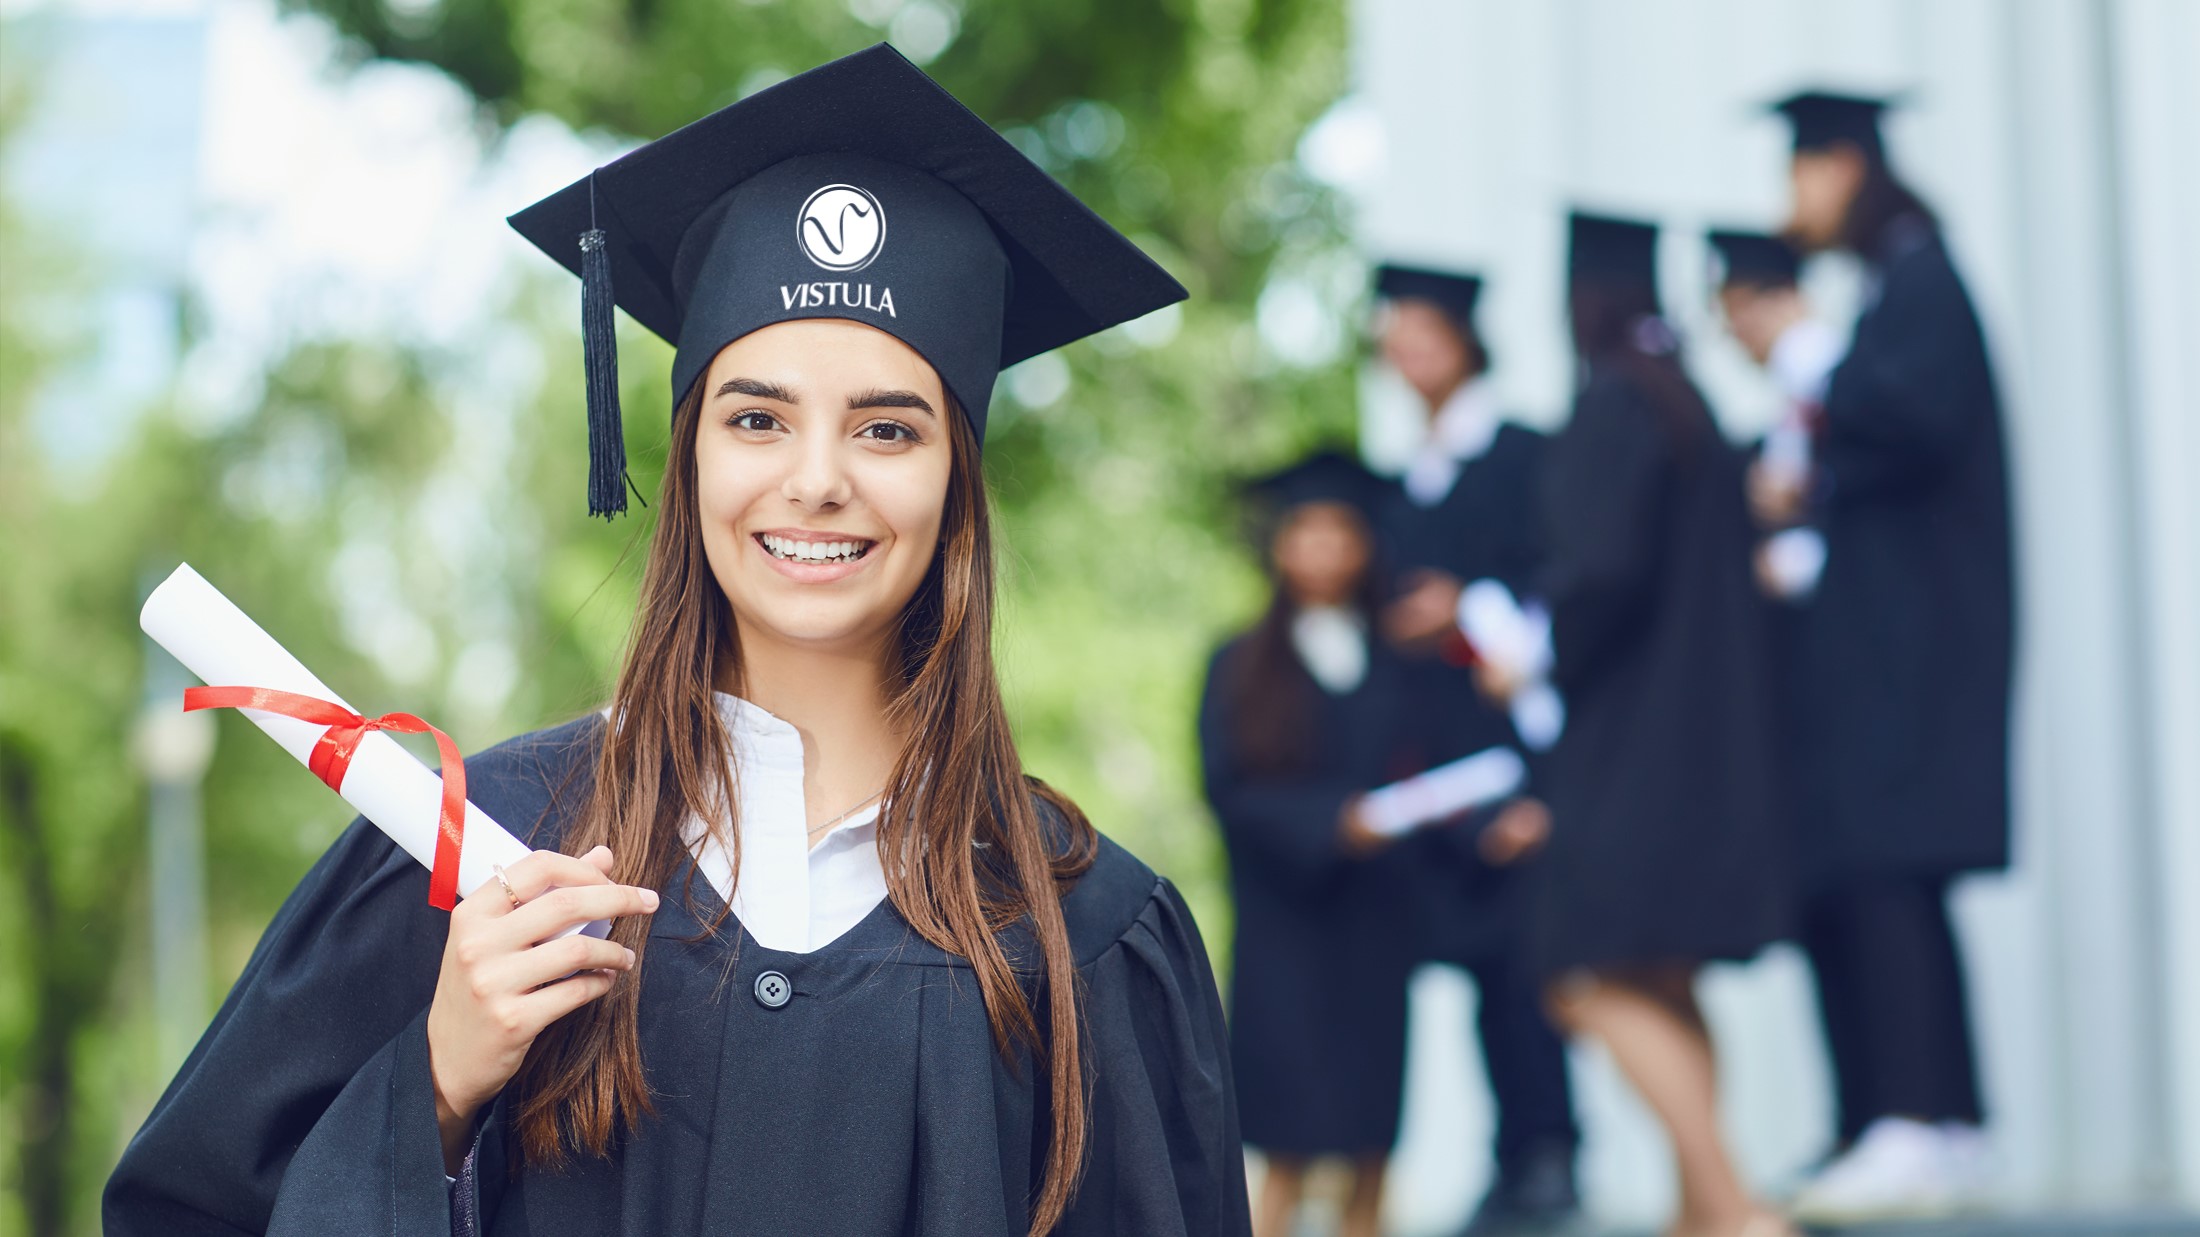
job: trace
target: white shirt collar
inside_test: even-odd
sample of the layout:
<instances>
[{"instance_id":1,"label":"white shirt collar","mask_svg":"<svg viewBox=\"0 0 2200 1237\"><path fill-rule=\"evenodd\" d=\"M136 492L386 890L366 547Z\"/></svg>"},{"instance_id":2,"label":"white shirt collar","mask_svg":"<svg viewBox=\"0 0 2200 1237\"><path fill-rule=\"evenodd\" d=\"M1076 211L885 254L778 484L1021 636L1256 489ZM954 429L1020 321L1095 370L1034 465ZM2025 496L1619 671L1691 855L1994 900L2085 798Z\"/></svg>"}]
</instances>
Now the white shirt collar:
<instances>
[{"instance_id":1,"label":"white shirt collar","mask_svg":"<svg viewBox=\"0 0 2200 1237\"><path fill-rule=\"evenodd\" d=\"M1403 483L1409 498L1420 507L1433 507L1446 499L1464 466L1486 452L1496 436L1500 420L1495 389L1489 379L1479 377L1461 385L1435 413L1423 444L1405 473Z\"/></svg>"},{"instance_id":2,"label":"white shirt collar","mask_svg":"<svg viewBox=\"0 0 2200 1237\"><path fill-rule=\"evenodd\" d=\"M1369 662L1365 629L1357 613L1340 606L1313 606L1302 609L1294 615L1290 634L1297 654L1310 675L1331 695L1344 695L1356 689L1364 680Z\"/></svg>"},{"instance_id":3,"label":"white shirt collar","mask_svg":"<svg viewBox=\"0 0 2200 1237\"><path fill-rule=\"evenodd\" d=\"M699 868L750 935L767 948L800 954L824 947L863 920L888 894L877 846L877 821L881 805L875 802L839 821L811 847L804 796L802 740L796 728L756 705L719 691L713 697L732 742L740 866L738 886L721 829L713 830L691 815L682 832Z\"/></svg>"}]
</instances>

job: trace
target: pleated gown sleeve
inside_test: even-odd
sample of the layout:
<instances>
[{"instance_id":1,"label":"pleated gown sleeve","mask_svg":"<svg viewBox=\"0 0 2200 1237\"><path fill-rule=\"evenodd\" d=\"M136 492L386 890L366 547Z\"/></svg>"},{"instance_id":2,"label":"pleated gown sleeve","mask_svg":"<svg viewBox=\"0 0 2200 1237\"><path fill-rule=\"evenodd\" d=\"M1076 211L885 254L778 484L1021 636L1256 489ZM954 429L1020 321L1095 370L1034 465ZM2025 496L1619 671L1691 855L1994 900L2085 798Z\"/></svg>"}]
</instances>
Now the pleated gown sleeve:
<instances>
[{"instance_id":1,"label":"pleated gown sleeve","mask_svg":"<svg viewBox=\"0 0 2200 1237\"><path fill-rule=\"evenodd\" d=\"M428 871L371 825L356 819L299 883L275 917L216 1016L122 1156L104 1191L103 1220L108 1237L171 1237L275 1233L446 1233L451 1215L427 1061L425 1018L434 990L449 918L427 902ZM468 761L469 798L533 846L549 845L555 830L544 822L572 741L593 719L514 740Z\"/></svg>"},{"instance_id":2,"label":"pleated gown sleeve","mask_svg":"<svg viewBox=\"0 0 2200 1237\"><path fill-rule=\"evenodd\" d=\"M1617 375L1597 374L1580 393L1570 422L1550 453L1544 527L1550 552L1540 589L1553 618L1554 680L1563 690L1595 679L1604 659L1639 635L1642 621L1653 609L1660 576L1669 448L1651 409Z\"/></svg>"},{"instance_id":3,"label":"pleated gown sleeve","mask_svg":"<svg viewBox=\"0 0 2200 1237\"><path fill-rule=\"evenodd\" d=\"M1109 843L1103 845L1125 861L1099 863L1065 902L1074 941L1082 945L1092 919L1129 900L1139 907L1133 920L1079 969L1086 987L1083 1018L1089 1081L1087 1155L1081 1186L1057 1237L1134 1233L1147 1237L1249 1237L1251 1226L1237 1108L1222 1007L1206 951L1192 916L1175 887Z\"/></svg>"}]
</instances>

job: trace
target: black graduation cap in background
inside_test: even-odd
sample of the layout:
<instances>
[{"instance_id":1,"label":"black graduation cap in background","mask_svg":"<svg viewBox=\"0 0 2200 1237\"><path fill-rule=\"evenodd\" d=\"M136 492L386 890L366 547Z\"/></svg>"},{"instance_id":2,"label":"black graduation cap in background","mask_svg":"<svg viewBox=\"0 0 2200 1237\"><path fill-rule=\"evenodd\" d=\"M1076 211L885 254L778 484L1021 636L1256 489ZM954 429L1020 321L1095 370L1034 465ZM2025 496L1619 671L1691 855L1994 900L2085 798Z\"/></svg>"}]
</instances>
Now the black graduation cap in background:
<instances>
[{"instance_id":1,"label":"black graduation cap in background","mask_svg":"<svg viewBox=\"0 0 2200 1237\"><path fill-rule=\"evenodd\" d=\"M624 511L626 488L610 305L615 304L676 348L671 393L676 406L727 343L775 322L814 318L853 319L893 334L927 359L983 438L988 402L999 369L1185 298L1183 286L903 56L883 43L776 84L637 149L509 218L513 228L583 279L584 338L588 364L592 515Z\"/></svg>"},{"instance_id":2,"label":"black graduation cap in background","mask_svg":"<svg viewBox=\"0 0 2200 1237\"><path fill-rule=\"evenodd\" d=\"M1801 255L1788 241L1778 235L1744 230L1712 229L1706 234L1716 260L1715 282L1719 284L1767 287L1793 286L1800 281Z\"/></svg>"},{"instance_id":3,"label":"black graduation cap in background","mask_svg":"<svg viewBox=\"0 0 2200 1237\"><path fill-rule=\"evenodd\" d=\"M1385 300L1423 300L1434 304L1465 330L1472 332L1474 312L1483 286L1483 280L1475 275L1386 262L1376 268L1374 283L1376 296Z\"/></svg>"},{"instance_id":4,"label":"black graduation cap in background","mask_svg":"<svg viewBox=\"0 0 2200 1237\"><path fill-rule=\"evenodd\" d=\"M1768 109L1785 117L1793 127L1793 149L1798 152L1819 151L1844 142L1855 144L1866 156L1883 157L1884 147L1880 127L1881 114L1901 101L1897 98L1868 96L1813 89L1796 93L1768 105Z\"/></svg>"},{"instance_id":5,"label":"black graduation cap in background","mask_svg":"<svg viewBox=\"0 0 2200 1237\"><path fill-rule=\"evenodd\" d=\"M1391 484L1364 467L1355 456L1340 448L1321 449L1280 470L1250 479L1242 484L1242 493L1255 510L1262 526L1269 529L1289 510L1310 503L1337 503L1354 509L1373 526Z\"/></svg>"},{"instance_id":6,"label":"black graduation cap in background","mask_svg":"<svg viewBox=\"0 0 2200 1237\"><path fill-rule=\"evenodd\" d=\"M1569 276L1571 280L1645 287L1656 291L1656 252L1658 229L1654 223L1575 210L1569 215Z\"/></svg>"}]
</instances>

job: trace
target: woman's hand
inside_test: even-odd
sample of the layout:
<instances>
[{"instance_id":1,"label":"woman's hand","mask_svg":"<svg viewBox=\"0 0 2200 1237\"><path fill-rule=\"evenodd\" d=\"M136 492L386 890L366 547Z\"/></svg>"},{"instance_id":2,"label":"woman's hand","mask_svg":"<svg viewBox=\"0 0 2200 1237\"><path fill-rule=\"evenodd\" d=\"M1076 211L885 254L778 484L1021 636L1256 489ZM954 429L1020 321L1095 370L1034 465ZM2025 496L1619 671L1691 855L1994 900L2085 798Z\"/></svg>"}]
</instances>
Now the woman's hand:
<instances>
[{"instance_id":1,"label":"woman's hand","mask_svg":"<svg viewBox=\"0 0 2200 1237\"><path fill-rule=\"evenodd\" d=\"M1521 798L1508 805L1477 835L1477 847L1484 860L1493 866L1507 866L1539 850L1549 836L1551 825L1550 812L1539 799Z\"/></svg>"},{"instance_id":2,"label":"woman's hand","mask_svg":"<svg viewBox=\"0 0 2200 1237\"><path fill-rule=\"evenodd\" d=\"M1384 634L1394 645L1411 650L1432 648L1457 625L1457 610L1462 587L1457 579L1439 571L1426 570L1412 573L1405 592L1384 609L1381 622Z\"/></svg>"},{"instance_id":3,"label":"woman's hand","mask_svg":"<svg viewBox=\"0 0 2200 1237\"><path fill-rule=\"evenodd\" d=\"M497 880L486 881L453 910L437 986L427 1020L430 1064L447 1172L455 1173L469 1144L474 1115L497 1095L517 1071L534 1039L552 1022L610 990L618 973L632 967L635 955L624 945L578 933L548 940L570 925L655 911L659 900L655 891L611 883L612 853L602 845L581 858L539 850L503 871L520 903L516 907Z\"/></svg>"},{"instance_id":4,"label":"woman's hand","mask_svg":"<svg viewBox=\"0 0 2200 1237\"><path fill-rule=\"evenodd\" d=\"M1339 819L1339 846L1346 854L1354 858L1364 858L1387 848L1394 839L1377 832L1370 824L1363 810L1365 796L1356 796L1345 804Z\"/></svg>"}]
</instances>

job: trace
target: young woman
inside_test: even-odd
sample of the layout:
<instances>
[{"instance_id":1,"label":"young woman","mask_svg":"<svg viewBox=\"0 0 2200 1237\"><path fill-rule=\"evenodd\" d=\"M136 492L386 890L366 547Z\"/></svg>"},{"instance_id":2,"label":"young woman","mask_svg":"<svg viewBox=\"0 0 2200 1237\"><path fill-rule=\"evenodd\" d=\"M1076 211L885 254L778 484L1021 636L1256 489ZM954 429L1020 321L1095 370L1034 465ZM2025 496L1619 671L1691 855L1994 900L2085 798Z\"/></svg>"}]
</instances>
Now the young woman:
<instances>
[{"instance_id":1,"label":"young woman","mask_svg":"<svg viewBox=\"0 0 2200 1237\"><path fill-rule=\"evenodd\" d=\"M1866 264L1871 292L1847 350L1820 367L1824 406L1809 485L1760 472L1752 494L1768 523L1811 505L1825 536L1825 571L1798 627L1801 802L1805 803L1803 942L1812 962L1837 1085L1841 1155L1798 1198L1798 1213L1812 1222L1841 1223L1943 1211L1979 1201L1988 1176L1982 1106L1963 969L1946 904L1950 882L1962 873L2005 868L2009 858L2008 729L2014 634L2013 553L2001 408L1981 323L1930 211L1893 171L1879 129L1884 100L1810 91L1775 105L1793 125L1791 234L1806 250L1846 250Z\"/></svg>"},{"instance_id":2,"label":"young woman","mask_svg":"<svg viewBox=\"0 0 2200 1237\"><path fill-rule=\"evenodd\" d=\"M1677 342L1658 311L1654 226L1577 213L1572 220L1570 312L1582 377L1569 422L1554 443L1547 489L1549 554L1541 592L1552 612L1556 683L1567 697L1567 724L1550 765L1551 836L1543 862L1537 947L1555 1015L1564 1027L1602 1042L1664 1127L1673 1145L1680 1191L1673 1237L1771 1237L1787 1228L1748 1197L1718 1133L1712 1045L1692 984L1705 961L1748 958L1784 932L1787 879L1771 774L1775 761L1761 606L1750 576L1751 535L1738 456L1725 442L1679 361Z\"/></svg>"},{"instance_id":3,"label":"young woman","mask_svg":"<svg viewBox=\"0 0 2200 1237\"><path fill-rule=\"evenodd\" d=\"M1173 888L1094 831L1072 804L1021 772L989 653L995 576L978 446L996 368L1180 297L1182 289L908 63L883 46L789 80L634 153L514 219L523 233L585 271L584 305L601 312L612 275L619 304L676 344L671 445L631 645L607 710L503 745L470 764L473 801L539 848L443 915L424 905L425 873L374 829L355 823L280 912L213 1025L123 1157L105 1197L109 1233L863 1234L1244 1233L1249 1221L1220 1005L1195 927ZM555 934L593 919L614 919L610 940Z\"/></svg>"},{"instance_id":4,"label":"young woman","mask_svg":"<svg viewBox=\"0 0 2200 1237\"><path fill-rule=\"evenodd\" d=\"M1373 519L1386 487L1351 459L1325 452L1255 484L1254 496L1267 511L1265 545L1275 582L1271 603L1255 627L1226 644L1212 660L1198 719L1206 793L1224 832L1236 910L1229 1032L1241 1086L1244 1137L1268 1157L1255 1225L1257 1237L1291 1235L1312 1158L1341 1155L1354 1173L1341 1227L1346 1237L1374 1237L1378 1230L1385 1163L1397 1133L1404 1075L1409 877L1402 851L1363 828L1349 809L1361 794L1422 767L1411 751L1410 672L1370 629L1379 597Z\"/></svg>"}]
</instances>

